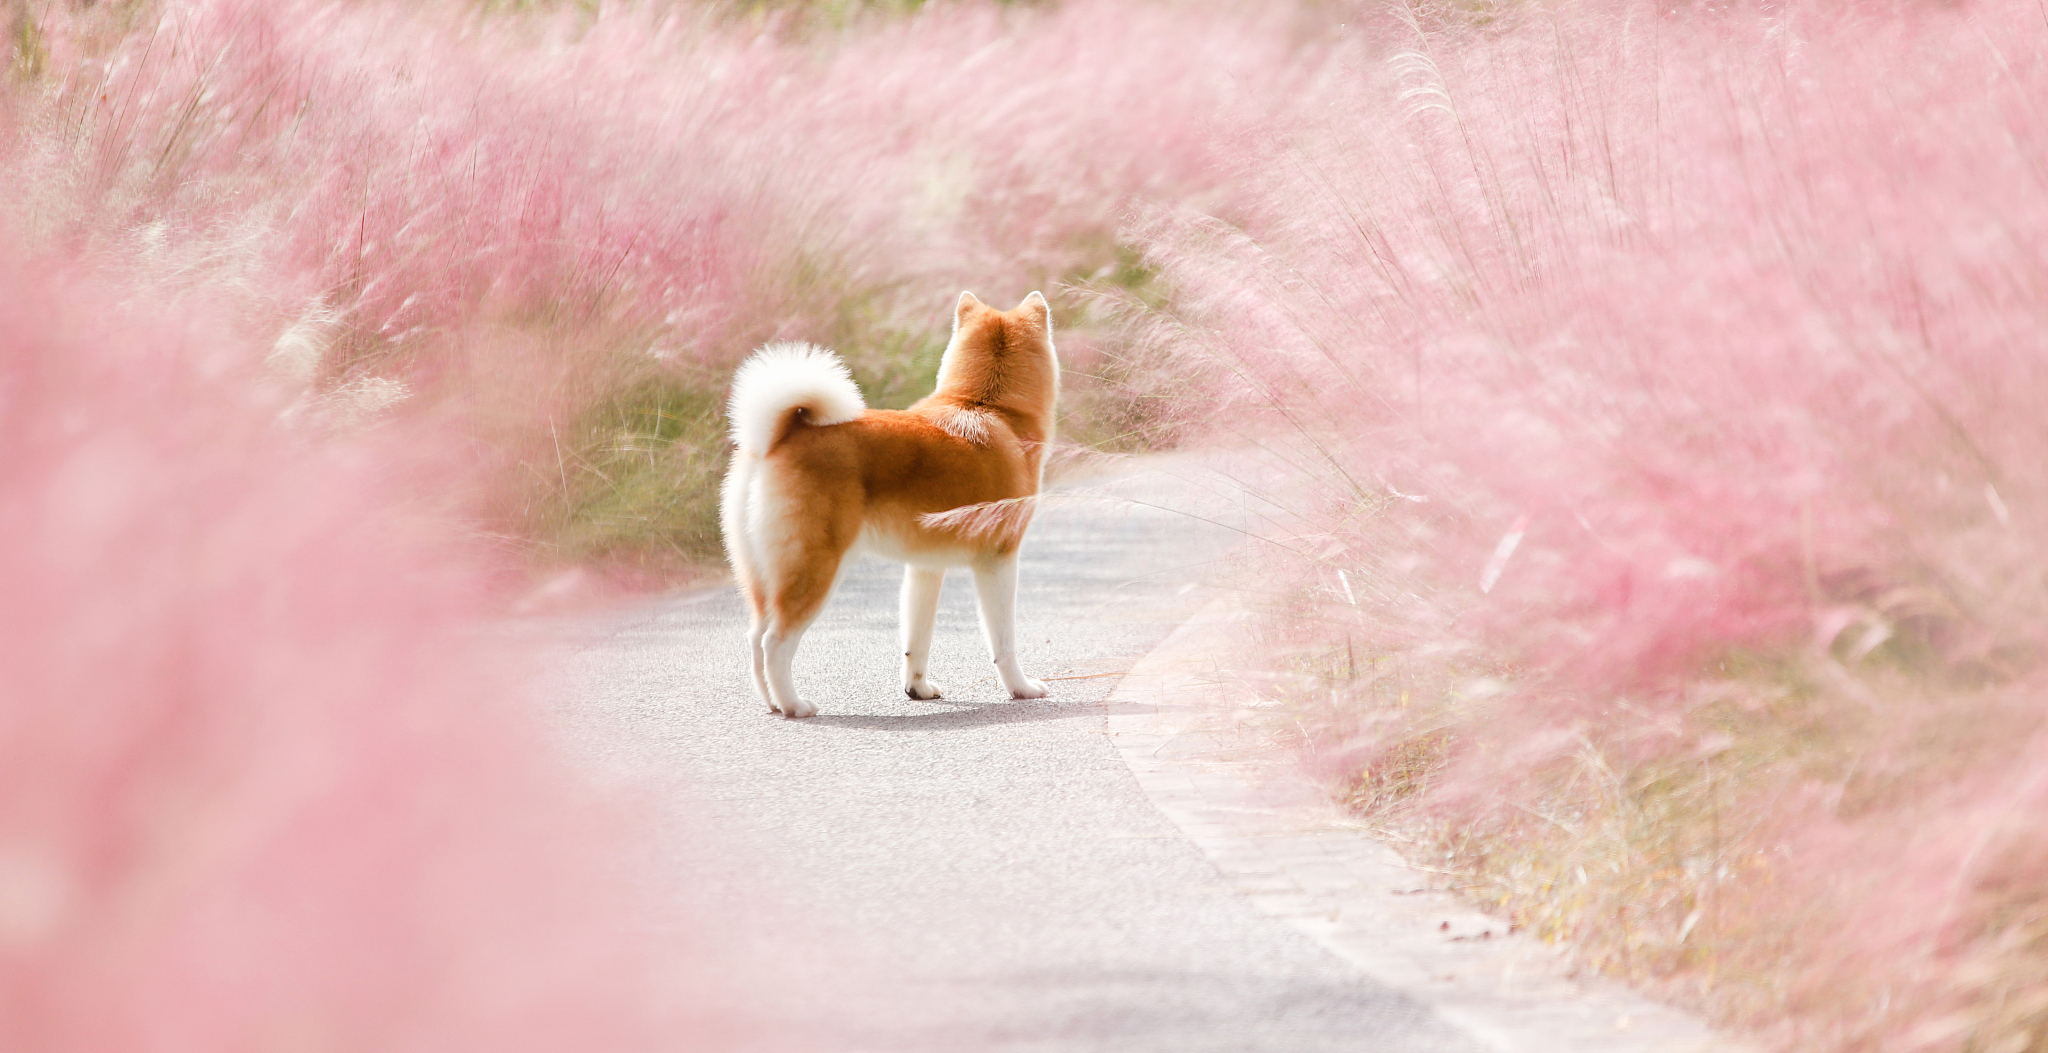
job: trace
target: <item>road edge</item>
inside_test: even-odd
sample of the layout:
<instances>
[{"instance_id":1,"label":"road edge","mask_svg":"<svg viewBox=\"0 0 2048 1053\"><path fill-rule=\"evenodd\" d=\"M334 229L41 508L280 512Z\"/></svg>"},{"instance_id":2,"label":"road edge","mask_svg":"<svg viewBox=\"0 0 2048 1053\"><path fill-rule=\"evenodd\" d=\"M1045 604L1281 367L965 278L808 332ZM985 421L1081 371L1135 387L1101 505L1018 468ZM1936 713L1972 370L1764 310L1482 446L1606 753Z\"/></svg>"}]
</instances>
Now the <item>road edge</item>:
<instances>
[{"instance_id":1,"label":"road edge","mask_svg":"<svg viewBox=\"0 0 2048 1053\"><path fill-rule=\"evenodd\" d=\"M1754 1053L1758 1047L1714 1032L1692 1015L1661 1005L1613 980L1571 976L1561 952L1461 902L1440 874L1410 866L1307 782L1284 752L1256 741L1242 729L1219 655L1231 653L1242 617L1221 600L1186 621L1130 669L1108 696L1105 733L1153 805L1209 857L1226 883L1262 912L1314 939L1373 980L1430 1006L1445 1021L1499 1053Z\"/></svg>"}]
</instances>

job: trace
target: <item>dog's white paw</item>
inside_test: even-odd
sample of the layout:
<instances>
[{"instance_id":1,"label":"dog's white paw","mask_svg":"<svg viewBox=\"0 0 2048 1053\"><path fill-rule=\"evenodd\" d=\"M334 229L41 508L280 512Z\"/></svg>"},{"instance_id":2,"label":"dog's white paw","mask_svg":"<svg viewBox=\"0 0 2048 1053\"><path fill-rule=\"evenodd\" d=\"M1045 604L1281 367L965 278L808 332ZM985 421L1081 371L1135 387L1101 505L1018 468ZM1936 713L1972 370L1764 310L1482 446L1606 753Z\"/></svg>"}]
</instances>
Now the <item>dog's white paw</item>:
<instances>
[{"instance_id":1,"label":"dog's white paw","mask_svg":"<svg viewBox=\"0 0 2048 1053\"><path fill-rule=\"evenodd\" d=\"M904 691L907 697L914 700L926 701L938 699L943 697L942 689L935 683L927 679L920 677L905 684Z\"/></svg>"},{"instance_id":2,"label":"dog's white paw","mask_svg":"<svg viewBox=\"0 0 2048 1053\"><path fill-rule=\"evenodd\" d=\"M794 702L785 704L770 702L770 713L780 715L794 719L806 718L816 715L818 711L816 705L802 698L797 698Z\"/></svg>"},{"instance_id":3,"label":"dog's white paw","mask_svg":"<svg viewBox=\"0 0 2048 1053\"><path fill-rule=\"evenodd\" d=\"M1043 681L1026 677L1021 683L1010 687L1010 693L1013 699L1031 699L1047 697L1049 691L1047 686Z\"/></svg>"}]
</instances>

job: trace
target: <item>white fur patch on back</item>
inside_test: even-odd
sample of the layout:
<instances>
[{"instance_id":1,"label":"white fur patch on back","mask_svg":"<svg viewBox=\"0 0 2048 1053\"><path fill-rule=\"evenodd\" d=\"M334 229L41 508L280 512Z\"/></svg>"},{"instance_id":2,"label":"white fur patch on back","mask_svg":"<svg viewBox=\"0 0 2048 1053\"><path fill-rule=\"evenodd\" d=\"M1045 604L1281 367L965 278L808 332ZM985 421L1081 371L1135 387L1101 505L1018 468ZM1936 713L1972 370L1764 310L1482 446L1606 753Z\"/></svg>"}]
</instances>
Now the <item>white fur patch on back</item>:
<instances>
[{"instance_id":1,"label":"white fur patch on back","mask_svg":"<svg viewBox=\"0 0 2048 1053\"><path fill-rule=\"evenodd\" d=\"M968 409L953 409L938 414L934 422L947 433L977 445L987 445L993 418L987 411Z\"/></svg>"},{"instance_id":2,"label":"white fur patch on back","mask_svg":"<svg viewBox=\"0 0 2048 1053\"><path fill-rule=\"evenodd\" d=\"M728 413L733 441L743 450L758 454L766 453L779 422L791 408L804 407L811 425L828 426L856 419L866 411L864 400L842 361L832 351L803 342L776 342L764 346L741 365L734 378Z\"/></svg>"}]
</instances>

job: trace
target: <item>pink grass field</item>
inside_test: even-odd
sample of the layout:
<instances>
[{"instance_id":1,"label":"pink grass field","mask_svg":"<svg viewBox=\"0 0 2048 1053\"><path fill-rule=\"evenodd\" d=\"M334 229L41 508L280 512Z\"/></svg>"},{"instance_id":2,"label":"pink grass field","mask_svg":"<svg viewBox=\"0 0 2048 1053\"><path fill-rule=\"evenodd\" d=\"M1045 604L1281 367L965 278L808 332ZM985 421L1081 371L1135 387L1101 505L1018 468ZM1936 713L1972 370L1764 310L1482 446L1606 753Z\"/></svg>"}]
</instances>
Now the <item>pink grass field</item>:
<instances>
[{"instance_id":1,"label":"pink grass field","mask_svg":"<svg viewBox=\"0 0 2048 1053\"><path fill-rule=\"evenodd\" d=\"M467 627L493 602L489 569L393 477L440 468L396 444L433 439L427 430L325 441L279 422L285 398L248 378L248 347L196 305L165 312L117 304L118 290L44 261L11 259L0 266L0 577L6 584L0 643L0 1010L0 1046L11 1050L446 1049L696 1048L720 1046L730 1030L709 1023L714 995L675 989L706 968L687 948L628 934L652 916L633 906L611 857L625 822L579 790L518 698L532 672Z\"/></svg>"},{"instance_id":2,"label":"pink grass field","mask_svg":"<svg viewBox=\"0 0 2048 1053\"><path fill-rule=\"evenodd\" d=\"M870 20L858 34L786 37L704 5L488 18L458 4L330 4L201 0L125 17L52 14L39 33L39 75L15 111L26 134L12 153L12 175L34 190L35 234L90 251L151 256L164 280L234 288L276 333L295 320L324 322L323 382L382 375L460 393L476 418L531 431L535 415L560 423L613 386L657 370L709 384L765 338L932 330L944 317L944 288L1024 287L1101 265L1130 202L1220 199L1230 134L1262 123L1290 87L1288 15L1242 16L1250 33L1175 33L1176 15L1151 4L1074 4L1050 15L955 3L910 20ZM1195 63L1203 76L1162 74Z\"/></svg>"},{"instance_id":3,"label":"pink grass field","mask_svg":"<svg viewBox=\"0 0 2048 1053\"><path fill-rule=\"evenodd\" d=\"M912 20L863 20L860 31L805 36L691 4L487 17L462 4L317 4L283 0L200 0L96 13L53 7L39 29L35 78L18 95L9 177L28 188L31 234L95 255L144 258L149 281L235 291L253 327L277 334L296 322L315 350L302 369L325 392L396 380L421 403L444 404L474 436L498 529L539 536L587 491L623 490L617 469L641 450L594 413L653 385L716 391L747 349L778 336L844 344L868 386L890 392L932 369L948 296L962 286L1022 291L1111 264L1114 232L1137 200L1219 200L1231 131L1257 126L1293 85L1288 11L1238 16L1250 33L1175 33L1176 16L1155 4L1080 3L1049 13L948 3Z\"/></svg>"},{"instance_id":4,"label":"pink grass field","mask_svg":"<svg viewBox=\"0 0 2048 1053\"><path fill-rule=\"evenodd\" d=\"M1262 446L1286 465L1262 495L1288 508L1270 628L1246 675L1288 701L1312 765L1543 936L1793 1049L2022 1051L2048 1045L2048 740L2042 740L2043 297L2048 219L2048 20L2029 3L1398 5L1125 0L1003 5L962 0L844 21L691 2L491 9L466 3L196 0L80 5L35 0L0 10L14 58L0 97L0 541L5 581L0 710L0 1045L9 1048L715 1048L733 1038L676 979L717 960L623 935L603 836L570 853L593 804L533 726L532 699L473 627L519 601L534 573L635 548L707 557L721 390L733 363L771 337L837 344L871 392L902 394L926 379L952 294L1054 293L1073 382L1121 392L1165 433Z\"/></svg>"},{"instance_id":5,"label":"pink grass field","mask_svg":"<svg viewBox=\"0 0 2048 1053\"><path fill-rule=\"evenodd\" d=\"M1377 20L1378 56L1304 104L1255 164L1265 196L1240 225L1163 209L1140 229L1178 298L1172 333L1202 333L1202 360L1252 425L1241 430L1294 465L1277 499L1303 512L1284 558L1307 590L1287 601L1303 656L1278 691L1301 700L1316 762L1432 852L1487 881L1487 895L1548 936L1577 940L1583 957L1759 1026L1789 1049L2039 1049L2048 1039L2048 739L2043 738L2044 547L2044 237L2048 237L2048 21L2036 4L1792 5L1718 11L1602 3L1517 9L1478 27L1391 10Z\"/></svg>"}]
</instances>

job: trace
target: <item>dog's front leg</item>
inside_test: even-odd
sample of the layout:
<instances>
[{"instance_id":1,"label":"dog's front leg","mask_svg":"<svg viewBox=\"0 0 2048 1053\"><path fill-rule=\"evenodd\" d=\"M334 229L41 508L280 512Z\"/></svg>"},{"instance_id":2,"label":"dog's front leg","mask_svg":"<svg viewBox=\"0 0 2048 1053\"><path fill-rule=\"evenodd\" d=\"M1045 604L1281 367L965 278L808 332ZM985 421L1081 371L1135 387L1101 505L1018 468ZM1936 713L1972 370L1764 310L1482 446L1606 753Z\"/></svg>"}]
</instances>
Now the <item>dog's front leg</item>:
<instances>
[{"instance_id":1,"label":"dog's front leg","mask_svg":"<svg viewBox=\"0 0 2048 1053\"><path fill-rule=\"evenodd\" d=\"M930 649L944 574L944 568L933 569L907 565L901 595L901 635L903 647L903 688L909 699L928 700L941 698L942 690L928 679Z\"/></svg>"},{"instance_id":2,"label":"dog's front leg","mask_svg":"<svg viewBox=\"0 0 2048 1053\"><path fill-rule=\"evenodd\" d=\"M993 662L1004 686L1015 699L1044 697L1048 692L1045 683L1025 676L1017 661L1015 638L1015 604L1017 585L1017 557L1012 554L976 564L974 568L979 612Z\"/></svg>"}]
</instances>

